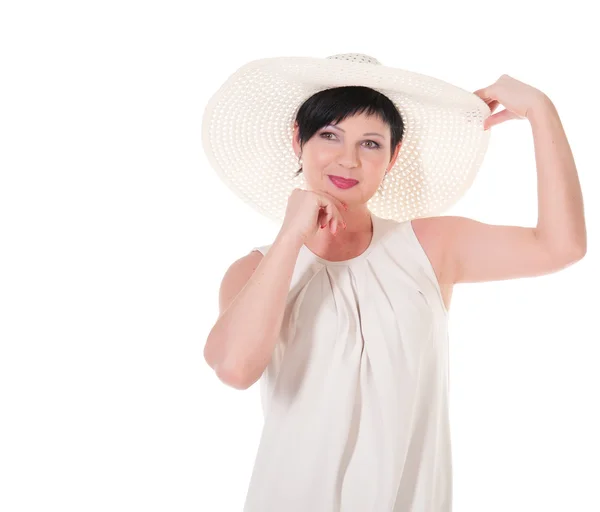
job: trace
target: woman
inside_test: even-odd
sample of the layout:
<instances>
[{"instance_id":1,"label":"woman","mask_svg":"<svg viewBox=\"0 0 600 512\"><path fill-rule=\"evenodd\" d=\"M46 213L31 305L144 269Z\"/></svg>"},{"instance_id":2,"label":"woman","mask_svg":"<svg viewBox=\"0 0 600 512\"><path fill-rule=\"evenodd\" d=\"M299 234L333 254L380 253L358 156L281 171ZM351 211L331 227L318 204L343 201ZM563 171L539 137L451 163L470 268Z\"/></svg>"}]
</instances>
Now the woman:
<instances>
[{"instance_id":1,"label":"woman","mask_svg":"<svg viewBox=\"0 0 600 512\"><path fill-rule=\"evenodd\" d=\"M583 257L586 242L581 195L569 147L552 104L542 92L505 75L493 85L474 94L493 110L501 103L507 108L474 128L480 132L508 118L526 118L532 123L541 180L540 216L537 228L488 225L461 217L416 215L414 211L435 211L434 200L425 192L439 188L451 191L442 178L414 181L415 185L390 193L401 177L404 185L419 174L397 171L406 137L415 133L420 123L405 123L411 104L395 101L371 87L351 85L323 88L304 100L296 111L290 145L300 163L305 185L290 192L280 230L272 245L257 248L231 265L223 279L219 298L221 315L208 336L204 358L224 383L244 390L260 379L265 423L245 505L245 511L450 511L452 498L451 446L448 413L448 367L447 322L452 288L455 283L515 278L554 272ZM428 149L421 141L417 167L428 179L435 175L431 154L441 155L444 145ZM448 201L456 201L473 179L465 174ZM388 197L404 207L402 215L377 199L388 190ZM463 143L465 147L482 149L487 139Z\"/></svg>"}]
</instances>

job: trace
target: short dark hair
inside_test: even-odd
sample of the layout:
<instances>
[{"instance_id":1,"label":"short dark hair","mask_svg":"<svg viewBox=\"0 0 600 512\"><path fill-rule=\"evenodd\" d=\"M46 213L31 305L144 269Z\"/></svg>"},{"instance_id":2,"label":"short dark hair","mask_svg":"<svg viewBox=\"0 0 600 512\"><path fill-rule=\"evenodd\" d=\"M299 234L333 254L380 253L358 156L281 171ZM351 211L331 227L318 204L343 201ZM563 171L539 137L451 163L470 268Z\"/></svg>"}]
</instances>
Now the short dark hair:
<instances>
[{"instance_id":1,"label":"short dark hair","mask_svg":"<svg viewBox=\"0 0 600 512\"><path fill-rule=\"evenodd\" d=\"M301 148L321 127L332 124L336 124L351 116L364 113L368 115L377 115L384 122L390 126L391 138L390 161L397 144L402 141L404 134L404 123L398 110L392 101L385 95L373 89L362 86L342 86L319 91L310 97L300 106L295 119L299 126L299 140ZM296 174L302 173L301 167Z\"/></svg>"}]
</instances>

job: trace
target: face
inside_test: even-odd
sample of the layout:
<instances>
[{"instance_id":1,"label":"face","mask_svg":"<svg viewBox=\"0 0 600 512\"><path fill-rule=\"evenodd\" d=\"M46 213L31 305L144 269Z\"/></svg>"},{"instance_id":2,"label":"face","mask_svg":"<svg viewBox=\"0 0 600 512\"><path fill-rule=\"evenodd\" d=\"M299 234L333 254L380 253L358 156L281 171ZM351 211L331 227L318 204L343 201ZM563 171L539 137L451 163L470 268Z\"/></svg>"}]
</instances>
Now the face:
<instances>
[{"instance_id":1,"label":"face","mask_svg":"<svg viewBox=\"0 0 600 512\"><path fill-rule=\"evenodd\" d=\"M298 141L298 126L294 126L294 149L297 156L301 152L303 172L309 188L315 191L323 191L349 204L364 204L376 193L386 173L395 164L400 145L391 152L390 127L378 117L360 114L345 119L338 124L322 127L305 143L301 151Z\"/></svg>"}]
</instances>

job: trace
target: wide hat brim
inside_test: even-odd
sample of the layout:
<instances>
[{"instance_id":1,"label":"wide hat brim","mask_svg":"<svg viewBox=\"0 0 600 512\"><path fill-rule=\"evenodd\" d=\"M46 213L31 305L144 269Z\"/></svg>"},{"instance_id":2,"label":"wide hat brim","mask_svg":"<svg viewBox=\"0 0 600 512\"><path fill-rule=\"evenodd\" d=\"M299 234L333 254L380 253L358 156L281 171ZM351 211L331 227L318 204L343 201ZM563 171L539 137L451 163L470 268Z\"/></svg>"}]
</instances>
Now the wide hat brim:
<instances>
[{"instance_id":1,"label":"wide hat brim","mask_svg":"<svg viewBox=\"0 0 600 512\"><path fill-rule=\"evenodd\" d=\"M374 58L361 54L346 54L325 58L301 57L281 57L261 59L247 63L230 76L212 97L205 108L202 124L202 142L205 153L212 167L233 192L259 212L276 221L284 219L288 197L295 188L307 188L303 173L297 176L298 161L292 147L293 125L297 110L304 101L318 91L341 86L359 85L373 88L388 97L398 109L404 122L404 137L396 162L383 181L381 188L367 203L369 210L379 217L401 221L441 214L456 203L473 183L487 150L490 132L483 127L484 120L492 113L486 103L473 93L438 79L417 73L381 65Z\"/></svg>"}]
</instances>

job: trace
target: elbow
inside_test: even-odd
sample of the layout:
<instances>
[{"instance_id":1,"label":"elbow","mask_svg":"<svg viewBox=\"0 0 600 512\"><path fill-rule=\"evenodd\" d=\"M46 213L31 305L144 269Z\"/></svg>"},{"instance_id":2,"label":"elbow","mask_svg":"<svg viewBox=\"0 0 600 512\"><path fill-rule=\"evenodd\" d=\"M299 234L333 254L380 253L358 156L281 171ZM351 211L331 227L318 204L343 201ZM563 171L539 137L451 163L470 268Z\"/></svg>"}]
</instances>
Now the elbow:
<instances>
[{"instance_id":1,"label":"elbow","mask_svg":"<svg viewBox=\"0 0 600 512\"><path fill-rule=\"evenodd\" d=\"M245 390L252 386L258 379L251 375L244 365L231 362L231 358L228 358L223 355L216 354L211 345L207 342L204 349L204 358L206 362L213 370L221 382L235 389L241 390Z\"/></svg>"},{"instance_id":2,"label":"elbow","mask_svg":"<svg viewBox=\"0 0 600 512\"><path fill-rule=\"evenodd\" d=\"M215 372L220 381L233 388L239 390L245 390L251 387L255 383L257 379L250 377L246 371L235 365L232 365L225 363L216 365Z\"/></svg>"},{"instance_id":3,"label":"elbow","mask_svg":"<svg viewBox=\"0 0 600 512\"><path fill-rule=\"evenodd\" d=\"M577 257L576 261L583 259L587 252L587 242L579 247L577 253Z\"/></svg>"},{"instance_id":4,"label":"elbow","mask_svg":"<svg viewBox=\"0 0 600 512\"><path fill-rule=\"evenodd\" d=\"M571 249L566 256L566 262L569 266L583 259L586 254L587 250L586 244L574 244L570 245Z\"/></svg>"},{"instance_id":5,"label":"elbow","mask_svg":"<svg viewBox=\"0 0 600 512\"><path fill-rule=\"evenodd\" d=\"M552 259L556 264L558 269L563 269L572 265L581 260L585 256L587 249L585 244L565 243L560 249L556 248L552 250L548 250L548 253L552 255Z\"/></svg>"},{"instance_id":6,"label":"elbow","mask_svg":"<svg viewBox=\"0 0 600 512\"><path fill-rule=\"evenodd\" d=\"M581 260L586 255L587 251L587 235L584 226L583 231L574 236L571 241L567 246L571 248L572 261L575 262Z\"/></svg>"}]
</instances>

